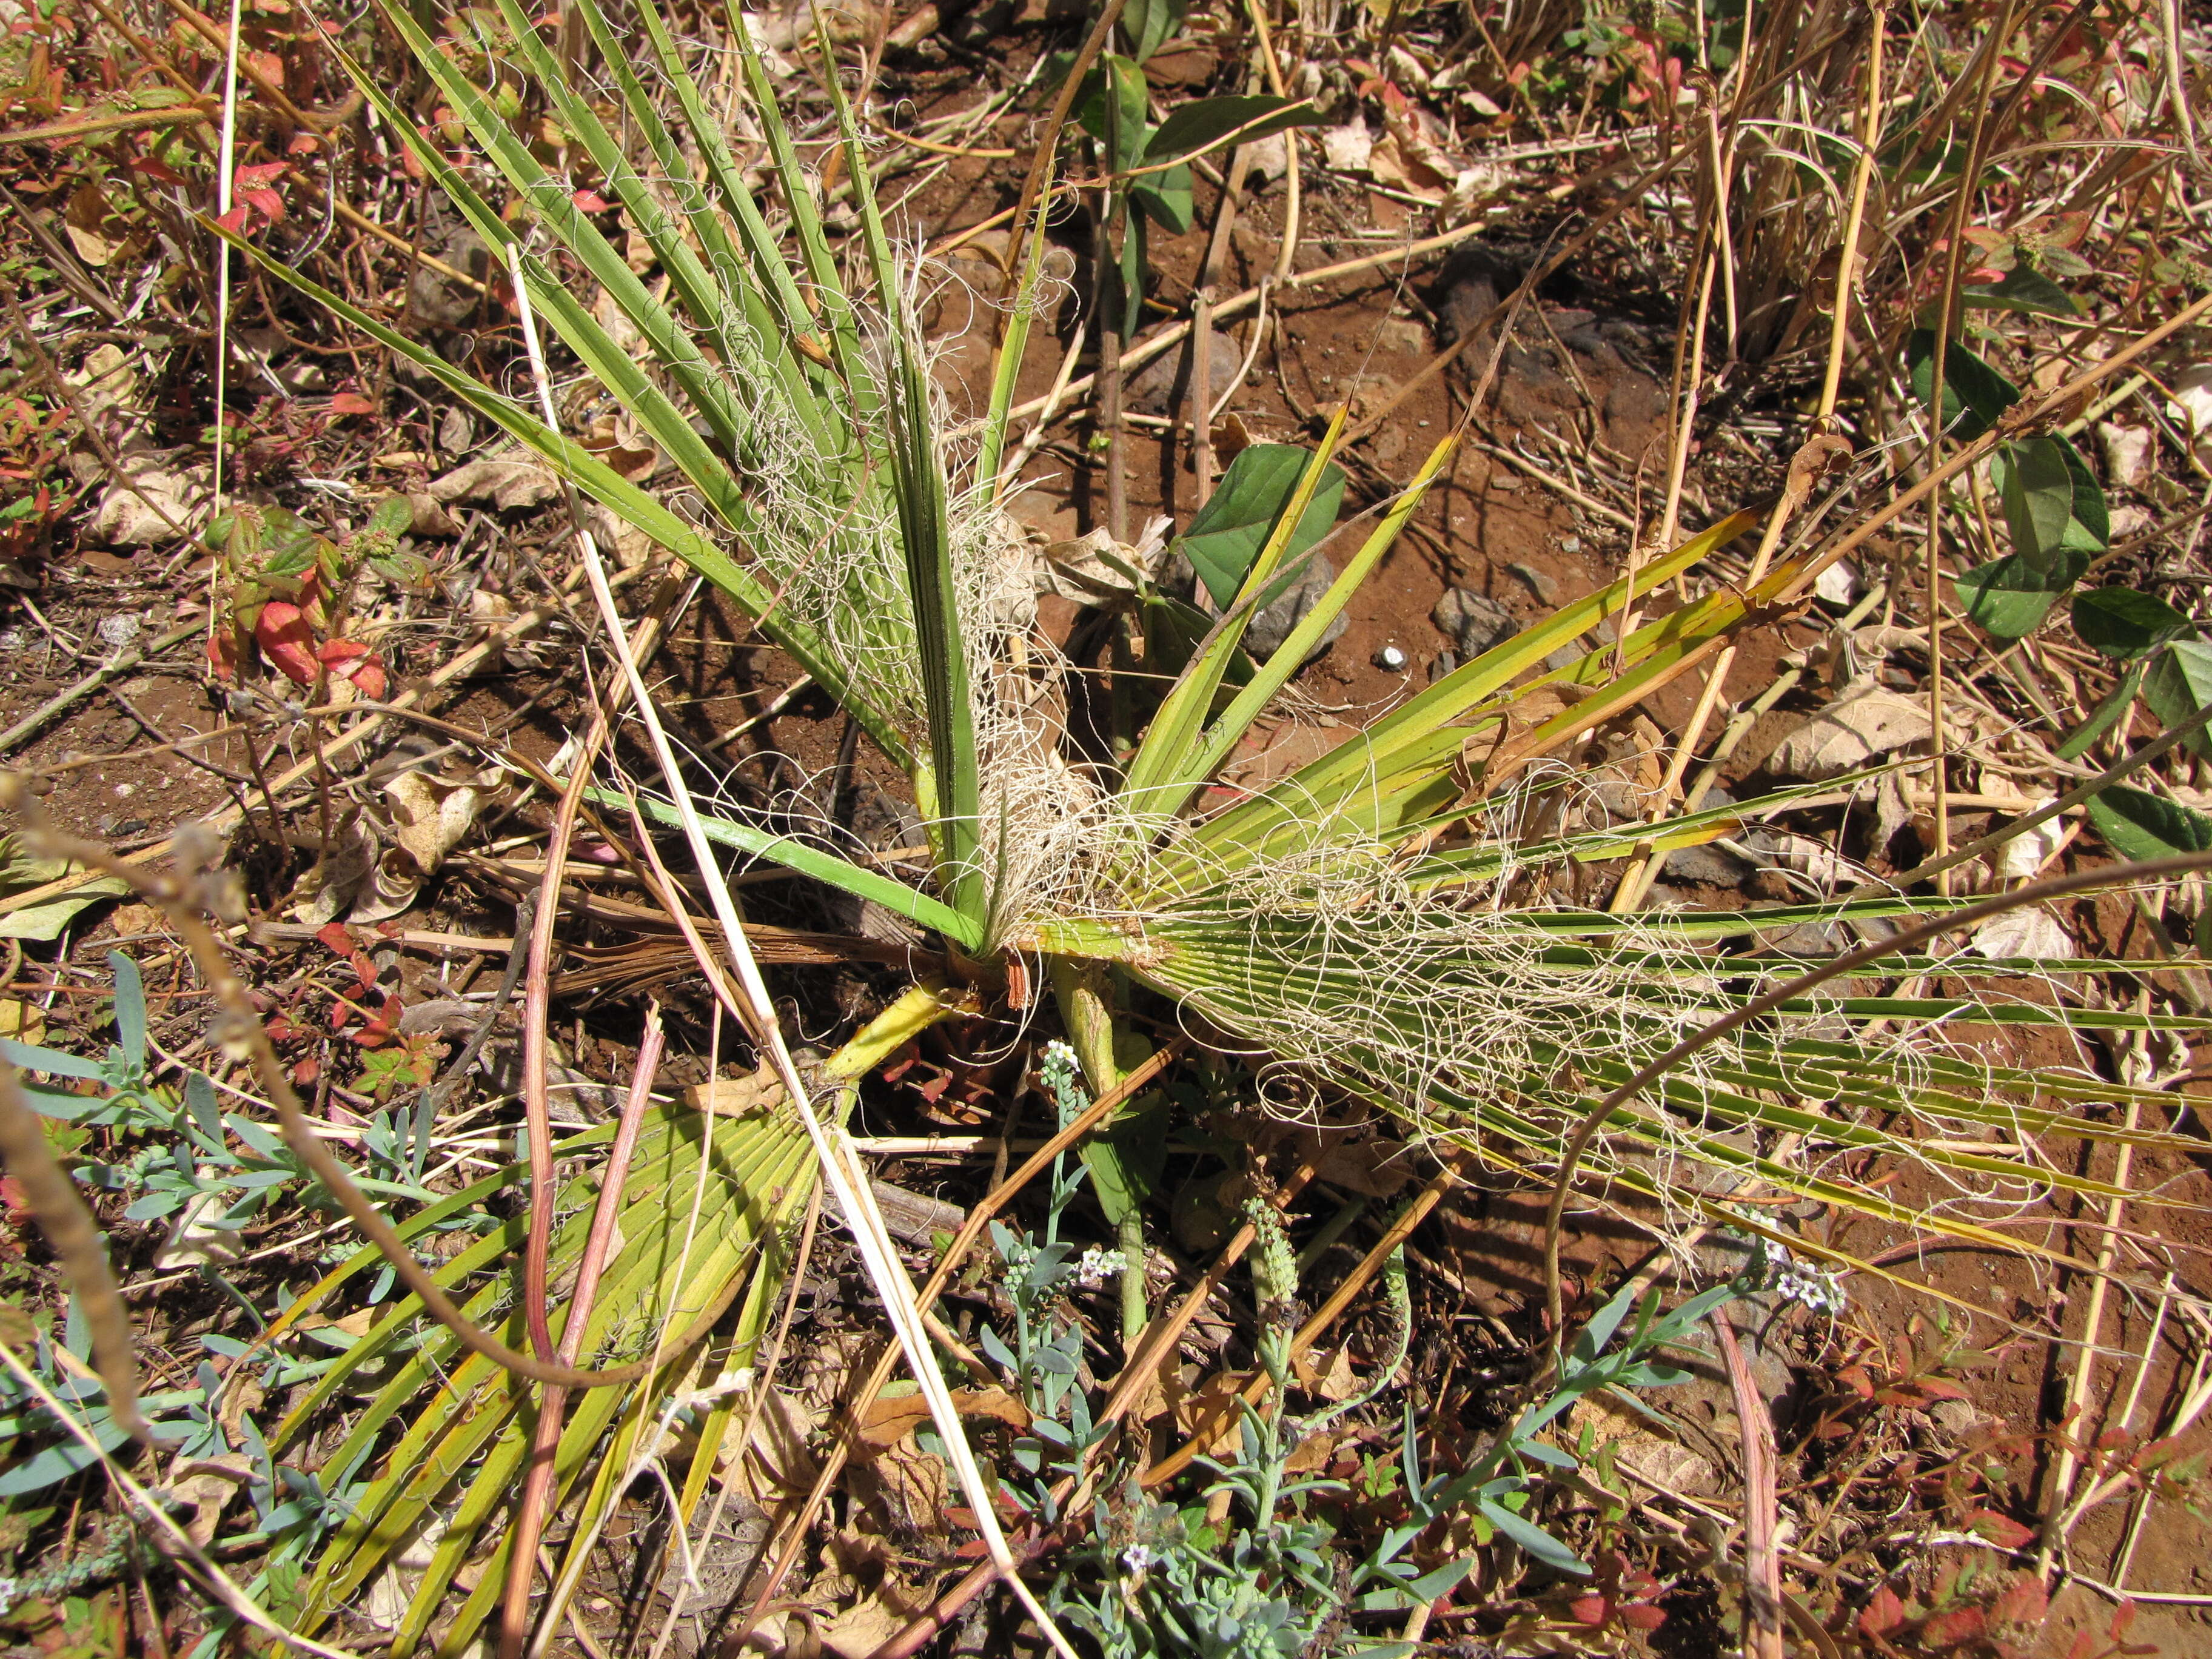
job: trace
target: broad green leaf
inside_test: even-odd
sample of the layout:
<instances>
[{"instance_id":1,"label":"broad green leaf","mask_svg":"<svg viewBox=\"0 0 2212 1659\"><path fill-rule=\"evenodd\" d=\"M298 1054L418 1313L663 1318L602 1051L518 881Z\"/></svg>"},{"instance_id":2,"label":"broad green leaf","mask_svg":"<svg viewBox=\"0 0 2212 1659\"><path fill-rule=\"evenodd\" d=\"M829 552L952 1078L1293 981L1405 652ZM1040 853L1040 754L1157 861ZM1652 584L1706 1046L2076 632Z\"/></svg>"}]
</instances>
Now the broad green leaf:
<instances>
[{"instance_id":1,"label":"broad green leaf","mask_svg":"<svg viewBox=\"0 0 2212 1659\"><path fill-rule=\"evenodd\" d=\"M1177 543L1217 607L1225 608L1235 599L1277 520L1296 490L1310 459L1308 451L1292 445L1255 444L1240 452L1227 468L1205 507L1195 515ZM1335 523L1346 483L1344 472L1332 463L1328 465L1283 553L1281 562L1289 566L1328 534Z\"/></svg>"},{"instance_id":2,"label":"broad green leaf","mask_svg":"<svg viewBox=\"0 0 2212 1659\"><path fill-rule=\"evenodd\" d=\"M1978 437L2020 398L2016 386L1978 356L1954 340L1950 343L1945 356L1944 406L1940 425L1948 436L1963 443ZM1935 331L1921 327L1913 331L1907 341L1907 356L1914 395L1925 408L1933 396Z\"/></svg>"},{"instance_id":3,"label":"broad green leaf","mask_svg":"<svg viewBox=\"0 0 2212 1659\"><path fill-rule=\"evenodd\" d=\"M2002 309L2026 313L2073 318L2081 315L2078 302L2048 276L2023 264L2015 264L1998 283L1967 285L1960 291L1962 302L1968 307Z\"/></svg>"},{"instance_id":4,"label":"broad green leaf","mask_svg":"<svg viewBox=\"0 0 2212 1659\"><path fill-rule=\"evenodd\" d=\"M1195 153L1236 132L1239 144L1296 126L1313 125L1321 119L1317 110L1304 101L1263 95L1218 97L1193 100L1176 108L1153 132L1143 153L1146 162L1155 162Z\"/></svg>"},{"instance_id":5,"label":"broad green leaf","mask_svg":"<svg viewBox=\"0 0 2212 1659\"><path fill-rule=\"evenodd\" d=\"M2090 799L2087 805L2091 821L2115 852L2133 861L2212 851L2212 817L2150 792L2116 782Z\"/></svg>"},{"instance_id":6,"label":"broad green leaf","mask_svg":"<svg viewBox=\"0 0 2212 1659\"><path fill-rule=\"evenodd\" d=\"M0 938L36 942L53 941L76 915L102 899L129 893L129 884L118 877L103 876L75 886L49 900L0 915ZM64 859L33 855L15 835L0 837L0 897L27 891L75 873L81 866Z\"/></svg>"},{"instance_id":7,"label":"broad green leaf","mask_svg":"<svg viewBox=\"0 0 2212 1659\"><path fill-rule=\"evenodd\" d=\"M1122 173L1140 164L1144 159L1151 131L1146 118L1148 88L1140 65L1127 58L1108 53L1089 75L1075 106L1074 116L1079 126L1107 149L1110 172ZM1109 100L1109 86L1117 97Z\"/></svg>"},{"instance_id":8,"label":"broad green leaf","mask_svg":"<svg viewBox=\"0 0 2212 1659\"><path fill-rule=\"evenodd\" d=\"M1327 591L1300 621L1205 735L1204 744L1187 773L1194 787L1212 775L1227 759L1247 730L1323 639L1328 629L1392 546L1436 477L1456 447L1456 438L1448 436L1435 447L1413 480Z\"/></svg>"},{"instance_id":9,"label":"broad green leaf","mask_svg":"<svg viewBox=\"0 0 2212 1659\"><path fill-rule=\"evenodd\" d=\"M2102 653L2124 662L2143 656L2158 646L2190 634L2195 626L2190 618L2153 594L2120 586L2111 586L2077 592L2072 603L2072 616L2076 632L2084 642Z\"/></svg>"},{"instance_id":10,"label":"broad green leaf","mask_svg":"<svg viewBox=\"0 0 2212 1659\"><path fill-rule=\"evenodd\" d=\"M1140 176L1131 185L1130 201L1172 235L1189 230L1194 219L1193 176L1188 165L1180 165L1161 173Z\"/></svg>"},{"instance_id":11,"label":"broad green leaf","mask_svg":"<svg viewBox=\"0 0 2212 1659\"><path fill-rule=\"evenodd\" d=\"M2074 512L2074 483L2059 440L2040 437L1999 447L1995 458L2004 513L2015 555L2022 558L2033 572L2042 574L2056 568L2062 554L2063 538Z\"/></svg>"},{"instance_id":12,"label":"broad green leaf","mask_svg":"<svg viewBox=\"0 0 2212 1659\"><path fill-rule=\"evenodd\" d=\"M1133 0L1124 7L1120 24L1131 46L1131 56L1140 64L1152 56L1183 25L1188 0Z\"/></svg>"},{"instance_id":13,"label":"broad green leaf","mask_svg":"<svg viewBox=\"0 0 2212 1659\"><path fill-rule=\"evenodd\" d=\"M2169 644L2153 663L2143 685L2144 700L2162 722L2170 726L2182 723L2212 701L2212 645L2198 640L2177 640ZM2183 740L2199 755L2212 758L2212 735L2201 728Z\"/></svg>"},{"instance_id":14,"label":"broad green leaf","mask_svg":"<svg viewBox=\"0 0 2212 1659\"><path fill-rule=\"evenodd\" d=\"M2054 566L2038 571L2022 554L2014 553L1961 574L1954 579L1959 596L1968 618L1999 640L2013 640L2025 636L2039 627L2087 566L2087 556L2063 551Z\"/></svg>"}]
</instances>

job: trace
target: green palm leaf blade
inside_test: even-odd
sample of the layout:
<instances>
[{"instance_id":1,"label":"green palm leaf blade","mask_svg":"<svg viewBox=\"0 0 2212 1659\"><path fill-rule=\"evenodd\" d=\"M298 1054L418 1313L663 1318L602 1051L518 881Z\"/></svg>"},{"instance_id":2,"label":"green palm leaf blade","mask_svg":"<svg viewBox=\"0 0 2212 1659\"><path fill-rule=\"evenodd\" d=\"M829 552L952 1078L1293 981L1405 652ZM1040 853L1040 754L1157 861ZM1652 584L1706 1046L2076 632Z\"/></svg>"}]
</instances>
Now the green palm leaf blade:
<instances>
[{"instance_id":1,"label":"green palm leaf blade","mask_svg":"<svg viewBox=\"0 0 2212 1659\"><path fill-rule=\"evenodd\" d=\"M565 1496L600 1452L608 1428L625 1408L655 1412L665 1390L708 1351L744 1364L786 1261L779 1240L805 1200L811 1151L796 1116L774 1101L714 1117L711 1155L702 1170L705 1117L690 1109L652 1108L635 1152L619 1219L623 1243L607 1267L580 1347L584 1364L612 1363L688 1327L743 1277L748 1285L734 1328L709 1350L675 1354L647 1384L577 1392L556 1459L556 1496ZM318 1628L391 1563L393 1553L434 1519L445 1529L392 1643L395 1656L413 1650L439 1610L451 1577L470 1560L483 1524L506 1501L528 1445L527 1391L498 1367L465 1350L442 1328L431 1326L362 1411L334 1457L342 1460L382 1443L395 1421L404 1425L303 1589L304 1629ZM396 1302L319 1383L310 1403L289 1415L280 1434L293 1431L422 1321L410 1297ZM525 1224L519 1217L445 1263L438 1276L451 1287L517 1257ZM573 1272L589 1228L595 1179L570 1182L559 1200L568 1217L554 1238L553 1273ZM501 1271L465 1300L471 1318L502 1323L509 1342L526 1340L513 1279ZM442 1638L482 1619L468 1603ZM605 1139L599 1130L562 1146L563 1156ZM556 1299L556 1334L569 1314Z\"/></svg>"}]
</instances>

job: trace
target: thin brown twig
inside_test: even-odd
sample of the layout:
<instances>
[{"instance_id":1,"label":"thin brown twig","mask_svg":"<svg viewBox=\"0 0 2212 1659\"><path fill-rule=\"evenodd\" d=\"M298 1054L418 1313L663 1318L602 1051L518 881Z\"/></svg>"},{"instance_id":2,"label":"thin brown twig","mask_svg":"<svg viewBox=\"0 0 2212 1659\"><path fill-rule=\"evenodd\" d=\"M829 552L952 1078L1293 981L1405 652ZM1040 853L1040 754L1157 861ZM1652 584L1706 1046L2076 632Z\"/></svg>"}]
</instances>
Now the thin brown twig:
<instances>
[{"instance_id":1,"label":"thin brown twig","mask_svg":"<svg viewBox=\"0 0 2212 1659\"><path fill-rule=\"evenodd\" d=\"M614 1237L624 1187L665 1043L659 1004L651 1003L635 1061L632 1079L606 1163L556 1357L570 1364L576 1359ZM501 1659L517 1659L528 1636L530 1590L554 1483L556 1457L568 1390L552 1384L544 1389L534 1423L524 1486L516 1504L500 1641ZM550 1194L543 1209L550 1212Z\"/></svg>"}]
</instances>

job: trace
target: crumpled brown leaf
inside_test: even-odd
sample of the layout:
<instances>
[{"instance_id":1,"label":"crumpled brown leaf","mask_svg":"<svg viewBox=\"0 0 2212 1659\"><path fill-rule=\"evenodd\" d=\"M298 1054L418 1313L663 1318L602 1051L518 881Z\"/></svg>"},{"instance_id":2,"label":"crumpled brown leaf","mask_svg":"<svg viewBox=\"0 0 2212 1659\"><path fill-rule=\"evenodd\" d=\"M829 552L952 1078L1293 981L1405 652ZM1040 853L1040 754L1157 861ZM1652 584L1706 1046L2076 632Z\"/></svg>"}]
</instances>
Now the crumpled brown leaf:
<instances>
[{"instance_id":1,"label":"crumpled brown leaf","mask_svg":"<svg viewBox=\"0 0 2212 1659\"><path fill-rule=\"evenodd\" d=\"M201 472L176 465L170 452L146 452L120 456L118 465L125 480L111 483L99 501L89 529L93 538L115 547L147 547L173 544L180 539L179 526L186 535L205 519L207 502Z\"/></svg>"},{"instance_id":2,"label":"crumpled brown leaf","mask_svg":"<svg viewBox=\"0 0 2212 1659\"><path fill-rule=\"evenodd\" d=\"M436 503L475 502L507 510L539 506L555 499L560 492L559 481L550 470L518 448L468 462L430 483L427 492Z\"/></svg>"},{"instance_id":3,"label":"crumpled brown leaf","mask_svg":"<svg viewBox=\"0 0 2212 1659\"><path fill-rule=\"evenodd\" d=\"M1929 738L1932 727L1924 701L1886 690L1869 678L1848 684L1832 702L1785 736L1769 758L1769 769L1778 774L1818 781L1860 769L1876 756Z\"/></svg>"},{"instance_id":4,"label":"crumpled brown leaf","mask_svg":"<svg viewBox=\"0 0 2212 1659\"><path fill-rule=\"evenodd\" d=\"M392 811L392 836L422 876L433 872L472 828L496 781L496 771L469 773L455 776L410 767L384 780L383 792Z\"/></svg>"},{"instance_id":5,"label":"crumpled brown leaf","mask_svg":"<svg viewBox=\"0 0 2212 1659\"><path fill-rule=\"evenodd\" d=\"M204 1548L212 1540L224 1510L253 1475L252 1459L244 1453L225 1453L210 1456L179 1461L161 1493L179 1504L190 1506L194 1512L184 1526L187 1535L195 1545Z\"/></svg>"}]
</instances>

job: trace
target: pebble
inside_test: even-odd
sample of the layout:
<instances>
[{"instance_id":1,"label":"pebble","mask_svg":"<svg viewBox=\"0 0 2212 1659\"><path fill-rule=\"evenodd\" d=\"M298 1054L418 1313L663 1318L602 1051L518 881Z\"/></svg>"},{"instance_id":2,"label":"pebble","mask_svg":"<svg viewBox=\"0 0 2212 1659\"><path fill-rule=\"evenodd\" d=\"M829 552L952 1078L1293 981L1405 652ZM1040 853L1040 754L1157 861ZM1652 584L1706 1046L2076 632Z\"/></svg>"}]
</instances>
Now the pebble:
<instances>
[{"instance_id":1,"label":"pebble","mask_svg":"<svg viewBox=\"0 0 2212 1659\"><path fill-rule=\"evenodd\" d=\"M1402 672L1407 667L1408 660L1406 652L1393 644L1384 646L1375 653L1372 659L1375 666L1390 672Z\"/></svg>"},{"instance_id":2,"label":"pebble","mask_svg":"<svg viewBox=\"0 0 2212 1659\"><path fill-rule=\"evenodd\" d=\"M1548 607L1557 605L1558 586L1554 578L1528 564L1518 562L1507 564L1506 570L1526 586L1539 602Z\"/></svg>"},{"instance_id":3,"label":"pebble","mask_svg":"<svg viewBox=\"0 0 2212 1659\"><path fill-rule=\"evenodd\" d=\"M95 630L101 641L110 647L118 649L127 647L137 638L143 628L143 619L135 612L118 612L102 617Z\"/></svg>"},{"instance_id":4,"label":"pebble","mask_svg":"<svg viewBox=\"0 0 2212 1659\"><path fill-rule=\"evenodd\" d=\"M1521 622L1498 602L1465 587L1449 588L1431 610L1431 621L1439 631L1452 640L1459 659L1469 660L1518 634Z\"/></svg>"}]
</instances>

